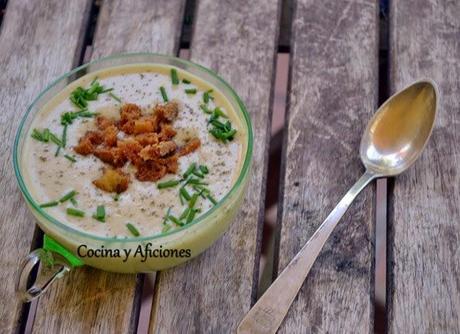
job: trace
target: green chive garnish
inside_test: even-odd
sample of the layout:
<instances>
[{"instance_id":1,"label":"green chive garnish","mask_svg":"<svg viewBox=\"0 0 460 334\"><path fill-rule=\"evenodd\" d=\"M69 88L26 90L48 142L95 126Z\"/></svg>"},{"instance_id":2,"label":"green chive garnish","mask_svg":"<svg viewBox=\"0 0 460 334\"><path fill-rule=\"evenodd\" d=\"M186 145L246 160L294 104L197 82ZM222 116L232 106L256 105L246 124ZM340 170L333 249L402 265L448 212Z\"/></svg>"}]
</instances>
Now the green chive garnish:
<instances>
[{"instance_id":1,"label":"green chive garnish","mask_svg":"<svg viewBox=\"0 0 460 334\"><path fill-rule=\"evenodd\" d=\"M171 77L172 83L173 85L177 85L179 84L179 80L177 72L177 70L173 68L171 70Z\"/></svg>"},{"instance_id":2,"label":"green chive garnish","mask_svg":"<svg viewBox=\"0 0 460 334\"><path fill-rule=\"evenodd\" d=\"M120 197L120 193L119 195L118 193L113 197L114 201L119 201Z\"/></svg>"},{"instance_id":3,"label":"green chive garnish","mask_svg":"<svg viewBox=\"0 0 460 334\"><path fill-rule=\"evenodd\" d=\"M121 98L117 96L111 92L109 92L108 95L118 102L120 103L122 102Z\"/></svg>"},{"instance_id":4,"label":"green chive garnish","mask_svg":"<svg viewBox=\"0 0 460 334\"><path fill-rule=\"evenodd\" d=\"M179 191L180 191L180 193L186 201L189 201L191 198L190 194L187 191L184 187L181 187Z\"/></svg>"},{"instance_id":5,"label":"green chive garnish","mask_svg":"<svg viewBox=\"0 0 460 334\"><path fill-rule=\"evenodd\" d=\"M101 222L105 222L105 215L106 215L105 211L105 207L102 205L98 205L100 206L97 206L96 212L92 217L97 220Z\"/></svg>"},{"instance_id":6,"label":"green chive garnish","mask_svg":"<svg viewBox=\"0 0 460 334\"><path fill-rule=\"evenodd\" d=\"M77 161L74 156L72 156L65 154L64 157L70 161L72 162L76 162Z\"/></svg>"},{"instance_id":7,"label":"green chive garnish","mask_svg":"<svg viewBox=\"0 0 460 334\"><path fill-rule=\"evenodd\" d=\"M193 95L197 93L197 89L193 88L194 89L185 89L185 93L188 94L189 94Z\"/></svg>"},{"instance_id":8,"label":"green chive garnish","mask_svg":"<svg viewBox=\"0 0 460 334\"><path fill-rule=\"evenodd\" d=\"M72 198L78 193L74 190L71 191L63 196L60 200L59 198L59 202L62 203L70 199L71 198Z\"/></svg>"},{"instance_id":9,"label":"green chive garnish","mask_svg":"<svg viewBox=\"0 0 460 334\"><path fill-rule=\"evenodd\" d=\"M184 78L182 81L182 83L187 84L191 84L191 81L187 79Z\"/></svg>"},{"instance_id":10,"label":"green chive garnish","mask_svg":"<svg viewBox=\"0 0 460 334\"><path fill-rule=\"evenodd\" d=\"M210 194L209 193L206 197L211 201L213 205L216 205L218 203L214 197Z\"/></svg>"},{"instance_id":11,"label":"green chive garnish","mask_svg":"<svg viewBox=\"0 0 460 334\"><path fill-rule=\"evenodd\" d=\"M179 180L171 180L167 181L160 183L157 184L157 188L160 189L168 188L177 186L180 182Z\"/></svg>"},{"instance_id":12,"label":"green chive garnish","mask_svg":"<svg viewBox=\"0 0 460 334\"><path fill-rule=\"evenodd\" d=\"M192 163L187 169L183 175L183 177L184 179L188 177L189 175L193 173L193 172L196 168L196 164L194 163Z\"/></svg>"},{"instance_id":13,"label":"green chive garnish","mask_svg":"<svg viewBox=\"0 0 460 334\"><path fill-rule=\"evenodd\" d=\"M200 171L204 174L208 174L209 171L207 166L203 165L200 165L199 167Z\"/></svg>"},{"instance_id":14,"label":"green chive garnish","mask_svg":"<svg viewBox=\"0 0 460 334\"><path fill-rule=\"evenodd\" d=\"M45 203L38 205L42 208L44 208L56 206L60 203L57 201L52 201L50 202Z\"/></svg>"},{"instance_id":15,"label":"green chive garnish","mask_svg":"<svg viewBox=\"0 0 460 334\"><path fill-rule=\"evenodd\" d=\"M190 209L191 210L188 206L179 217L180 220L182 220L186 218L189 213Z\"/></svg>"},{"instance_id":16,"label":"green chive garnish","mask_svg":"<svg viewBox=\"0 0 460 334\"><path fill-rule=\"evenodd\" d=\"M205 104L201 104L200 107L202 110L204 112L208 114L212 114L212 111L208 109L208 108Z\"/></svg>"},{"instance_id":17,"label":"green chive garnish","mask_svg":"<svg viewBox=\"0 0 460 334\"><path fill-rule=\"evenodd\" d=\"M199 195L199 193L194 193L191 198L189 202L189 208L192 209L193 209L195 205Z\"/></svg>"},{"instance_id":18,"label":"green chive garnish","mask_svg":"<svg viewBox=\"0 0 460 334\"><path fill-rule=\"evenodd\" d=\"M171 211L171 207L169 207L164 217L163 218L163 224L167 224L168 216L169 216Z\"/></svg>"},{"instance_id":19,"label":"green chive garnish","mask_svg":"<svg viewBox=\"0 0 460 334\"><path fill-rule=\"evenodd\" d=\"M140 236L140 233L135 226L130 223L127 223L126 226L133 236L137 237Z\"/></svg>"},{"instance_id":20,"label":"green chive garnish","mask_svg":"<svg viewBox=\"0 0 460 334\"><path fill-rule=\"evenodd\" d=\"M71 205L77 206L78 203L77 202L75 198L73 197L69 199L71 200L69 201L73 204Z\"/></svg>"},{"instance_id":21,"label":"green chive garnish","mask_svg":"<svg viewBox=\"0 0 460 334\"><path fill-rule=\"evenodd\" d=\"M214 99L210 94L214 91L212 90L213 89L209 90L203 93L203 101L206 105L211 99Z\"/></svg>"},{"instance_id":22,"label":"green chive garnish","mask_svg":"<svg viewBox=\"0 0 460 334\"><path fill-rule=\"evenodd\" d=\"M168 102L169 100L168 101L168 96L167 96L165 88L162 86L161 85L160 90L161 94L164 101L164 102Z\"/></svg>"},{"instance_id":23,"label":"green chive garnish","mask_svg":"<svg viewBox=\"0 0 460 334\"><path fill-rule=\"evenodd\" d=\"M228 116L224 113L220 107L216 107L213 112L213 114L216 118L220 116L224 118L228 118Z\"/></svg>"},{"instance_id":24,"label":"green chive garnish","mask_svg":"<svg viewBox=\"0 0 460 334\"><path fill-rule=\"evenodd\" d=\"M48 142L50 137L50 131L49 129L45 129L43 132L43 140L46 142Z\"/></svg>"},{"instance_id":25,"label":"green chive garnish","mask_svg":"<svg viewBox=\"0 0 460 334\"><path fill-rule=\"evenodd\" d=\"M74 208L67 208L66 211L68 215L79 217L83 217L85 216L85 212L82 211Z\"/></svg>"},{"instance_id":26,"label":"green chive garnish","mask_svg":"<svg viewBox=\"0 0 460 334\"><path fill-rule=\"evenodd\" d=\"M171 215L168 215L167 217L170 221L179 226L183 226L184 224L177 218Z\"/></svg>"},{"instance_id":27,"label":"green chive garnish","mask_svg":"<svg viewBox=\"0 0 460 334\"><path fill-rule=\"evenodd\" d=\"M57 145L61 147L63 147L63 143L62 143L61 139L60 139L55 135L51 132L50 131L49 136L50 140L56 144Z\"/></svg>"},{"instance_id":28,"label":"green chive garnish","mask_svg":"<svg viewBox=\"0 0 460 334\"><path fill-rule=\"evenodd\" d=\"M57 146L56 153L55 151L55 156L56 158L59 154L61 147L62 146Z\"/></svg>"},{"instance_id":29,"label":"green chive garnish","mask_svg":"<svg viewBox=\"0 0 460 334\"><path fill-rule=\"evenodd\" d=\"M191 209L189 212L189 213L186 220L186 224L187 224L193 221L193 220L195 216L196 212L198 212L198 210L196 209Z\"/></svg>"}]
</instances>

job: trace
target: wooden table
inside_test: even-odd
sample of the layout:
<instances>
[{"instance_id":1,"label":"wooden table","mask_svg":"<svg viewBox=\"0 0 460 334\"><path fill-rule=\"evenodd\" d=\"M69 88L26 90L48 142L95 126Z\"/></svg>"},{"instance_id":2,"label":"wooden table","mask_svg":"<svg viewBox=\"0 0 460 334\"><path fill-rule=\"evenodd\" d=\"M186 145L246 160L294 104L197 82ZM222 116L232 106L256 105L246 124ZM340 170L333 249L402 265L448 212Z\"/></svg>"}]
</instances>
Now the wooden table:
<instances>
[{"instance_id":1,"label":"wooden table","mask_svg":"<svg viewBox=\"0 0 460 334\"><path fill-rule=\"evenodd\" d=\"M19 121L32 99L54 78L81 63L91 49L91 59L120 52L147 51L178 55L186 1L104 0L100 7L93 39L88 42L95 6L91 0L8 0L1 28L0 41L1 152L0 209L0 331L7 333L29 329L37 333L117 333L136 332L145 309L152 310L148 327L141 327L152 333L231 333L256 299L265 193L275 66L282 6L280 0L224 1L196 0L189 59L213 69L235 87L251 114L255 131L254 163L249 189L241 212L229 231L204 254L184 265L152 276L111 274L88 268L76 270L60 281L30 309L14 295L20 260L40 243L40 234L20 195L12 169L11 148ZM288 111L283 146L276 254L276 271L281 271L363 170L357 154L361 132L377 106L382 80L388 73L390 93L418 78L431 77L440 85L441 102L433 136L420 160L406 173L388 184L387 331L391 333L460 333L460 2L455 0L416 0L392 1L389 17L389 66L379 73L379 6L377 1L293 0L294 14L291 22ZM374 327L375 185L361 194L327 243L281 327L280 333L371 333ZM141 297L153 276L155 286L152 305L146 305Z\"/></svg>"}]
</instances>

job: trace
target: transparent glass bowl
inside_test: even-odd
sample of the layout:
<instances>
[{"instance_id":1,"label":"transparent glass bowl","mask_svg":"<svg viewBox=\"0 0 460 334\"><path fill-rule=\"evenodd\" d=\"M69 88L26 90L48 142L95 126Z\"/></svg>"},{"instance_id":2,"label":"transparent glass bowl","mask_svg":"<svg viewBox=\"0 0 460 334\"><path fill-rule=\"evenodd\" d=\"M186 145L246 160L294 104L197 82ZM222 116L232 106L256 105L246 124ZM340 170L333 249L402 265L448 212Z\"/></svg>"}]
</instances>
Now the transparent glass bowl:
<instances>
[{"instance_id":1,"label":"transparent glass bowl","mask_svg":"<svg viewBox=\"0 0 460 334\"><path fill-rule=\"evenodd\" d=\"M160 270L177 265L190 259L204 251L223 234L230 224L241 206L249 177L252 157L253 137L252 127L249 115L242 102L232 88L222 79L209 69L185 60L170 56L147 53L123 54L100 59L76 68L59 78L38 95L28 109L20 124L14 143L13 156L15 174L22 193L30 209L38 221L39 225L47 235L51 237L76 256L78 246L84 245L89 249L105 249L118 250L124 254L124 249L131 250L127 262L124 256L118 257L90 257L81 258L84 264L108 271L128 273L145 272ZM22 159L21 152L33 119L45 104L69 84L86 74L110 67L132 64L145 64L147 63L169 65L174 66L189 72L203 79L221 91L231 104L245 129L247 141L240 175L230 191L222 200L210 210L187 225L162 234L146 237L119 239L101 237L83 232L55 219L45 212L32 197L28 190L23 178L22 172L27 166L27 161ZM133 256L140 246L144 249L190 249L191 257L170 257L149 256L145 259L141 256Z\"/></svg>"}]
</instances>

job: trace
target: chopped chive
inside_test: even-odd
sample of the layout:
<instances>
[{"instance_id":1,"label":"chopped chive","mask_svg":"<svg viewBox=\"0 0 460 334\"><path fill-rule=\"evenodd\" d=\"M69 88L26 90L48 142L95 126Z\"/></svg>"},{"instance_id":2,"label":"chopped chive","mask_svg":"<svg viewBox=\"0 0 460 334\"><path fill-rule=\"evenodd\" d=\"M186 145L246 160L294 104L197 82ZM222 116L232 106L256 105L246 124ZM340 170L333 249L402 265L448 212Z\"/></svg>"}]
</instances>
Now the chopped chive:
<instances>
[{"instance_id":1,"label":"chopped chive","mask_svg":"<svg viewBox=\"0 0 460 334\"><path fill-rule=\"evenodd\" d=\"M179 180L171 180L167 181L160 183L157 184L157 188L160 189L168 188L177 186L180 182Z\"/></svg>"},{"instance_id":2,"label":"chopped chive","mask_svg":"<svg viewBox=\"0 0 460 334\"><path fill-rule=\"evenodd\" d=\"M55 151L55 156L56 158L59 154L61 147L62 146L57 146L56 153Z\"/></svg>"},{"instance_id":3,"label":"chopped chive","mask_svg":"<svg viewBox=\"0 0 460 334\"><path fill-rule=\"evenodd\" d=\"M122 102L121 98L117 96L111 92L109 92L108 95L118 102L120 103Z\"/></svg>"},{"instance_id":4,"label":"chopped chive","mask_svg":"<svg viewBox=\"0 0 460 334\"><path fill-rule=\"evenodd\" d=\"M64 157L70 161L72 162L76 162L77 161L74 156L72 156L65 154Z\"/></svg>"},{"instance_id":5,"label":"chopped chive","mask_svg":"<svg viewBox=\"0 0 460 334\"><path fill-rule=\"evenodd\" d=\"M126 225L127 229L131 232L132 235L136 237L140 236L140 233L136 227L130 223L127 223Z\"/></svg>"},{"instance_id":6,"label":"chopped chive","mask_svg":"<svg viewBox=\"0 0 460 334\"><path fill-rule=\"evenodd\" d=\"M163 218L163 224L167 224L168 216L169 216L171 211L171 207L169 207L164 217Z\"/></svg>"},{"instance_id":7,"label":"chopped chive","mask_svg":"<svg viewBox=\"0 0 460 334\"><path fill-rule=\"evenodd\" d=\"M194 163L192 163L187 169L183 175L184 178L187 178L190 174L194 173L193 172L196 168L196 164Z\"/></svg>"},{"instance_id":8,"label":"chopped chive","mask_svg":"<svg viewBox=\"0 0 460 334\"><path fill-rule=\"evenodd\" d=\"M193 209L199 196L199 193L194 193L191 198L189 202L189 208L192 209Z\"/></svg>"},{"instance_id":9,"label":"chopped chive","mask_svg":"<svg viewBox=\"0 0 460 334\"><path fill-rule=\"evenodd\" d=\"M201 172L201 171L196 170L192 172L193 174L194 175L200 178L204 178L204 176Z\"/></svg>"},{"instance_id":10,"label":"chopped chive","mask_svg":"<svg viewBox=\"0 0 460 334\"><path fill-rule=\"evenodd\" d=\"M161 94L164 101L164 102L168 102L169 101L168 98L165 88L162 86L161 85L160 90Z\"/></svg>"},{"instance_id":11,"label":"chopped chive","mask_svg":"<svg viewBox=\"0 0 460 334\"><path fill-rule=\"evenodd\" d=\"M71 201L72 205L77 206L78 204L75 198L73 197L71 198L70 199L70 203Z\"/></svg>"},{"instance_id":12,"label":"chopped chive","mask_svg":"<svg viewBox=\"0 0 460 334\"><path fill-rule=\"evenodd\" d=\"M197 89L193 88L191 89L185 89L185 93L188 94L189 94L193 95L197 93Z\"/></svg>"},{"instance_id":13,"label":"chopped chive","mask_svg":"<svg viewBox=\"0 0 460 334\"><path fill-rule=\"evenodd\" d=\"M179 198L181 205L184 205L184 200L182 195L179 191Z\"/></svg>"},{"instance_id":14,"label":"chopped chive","mask_svg":"<svg viewBox=\"0 0 460 334\"><path fill-rule=\"evenodd\" d=\"M114 201L119 201L120 197L120 193L119 195L118 193L113 197Z\"/></svg>"},{"instance_id":15,"label":"chopped chive","mask_svg":"<svg viewBox=\"0 0 460 334\"><path fill-rule=\"evenodd\" d=\"M186 220L186 224L188 224L193 221L193 220L195 216L195 214L199 211L196 209L191 209L189 212L189 213Z\"/></svg>"},{"instance_id":16,"label":"chopped chive","mask_svg":"<svg viewBox=\"0 0 460 334\"><path fill-rule=\"evenodd\" d=\"M57 201L52 201L50 202L45 203L38 205L42 208L44 208L56 206L60 203Z\"/></svg>"},{"instance_id":17,"label":"chopped chive","mask_svg":"<svg viewBox=\"0 0 460 334\"><path fill-rule=\"evenodd\" d=\"M71 198L72 198L78 193L74 190L71 191L66 194L60 199L59 200L60 203L62 203L70 199Z\"/></svg>"},{"instance_id":18,"label":"chopped chive","mask_svg":"<svg viewBox=\"0 0 460 334\"><path fill-rule=\"evenodd\" d=\"M171 80L173 85L178 85L179 83L179 79L178 74L176 69L172 68L171 71Z\"/></svg>"},{"instance_id":19,"label":"chopped chive","mask_svg":"<svg viewBox=\"0 0 460 334\"><path fill-rule=\"evenodd\" d=\"M98 205L100 206L97 206L96 212L92 217L97 220L101 222L105 222L105 215L106 217L105 207L102 205Z\"/></svg>"},{"instance_id":20,"label":"chopped chive","mask_svg":"<svg viewBox=\"0 0 460 334\"><path fill-rule=\"evenodd\" d=\"M85 216L85 212L82 211L74 208L67 208L66 211L68 215L79 217L83 217Z\"/></svg>"},{"instance_id":21,"label":"chopped chive","mask_svg":"<svg viewBox=\"0 0 460 334\"><path fill-rule=\"evenodd\" d=\"M212 114L212 111L209 109L208 108L205 104L201 104L200 107L202 110L204 112L208 114Z\"/></svg>"},{"instance_id":22,"label":"chopped chive","mask_svg":"<svg viewBox=\"0 0 460 334\"><path fill-rule=\"evenodd\" d=\"M56 135L51 132L49 134L49 139L57 145L61 147L63 147L63 143L62 143L61 139L59 139Z\"/></svg>"},{"instance_id":23,"label":"chopped chive","mask_svg":"<svg viewBox=\"0 0 460 334\"><path fill-rule=\"evenodd\" d=\"M191 198L190 194L187 191L184 187L181 187L179 191L180 191L180 193L186 201L189 201Z\"/></svg>"},{"instance_id":24,"label":"chopped chive","mask_svg":"<svg viewBox=\"0 0 460 334\"><path fill-rule=\"evenodd\" d=\"M191 84L191 81L189 80L184 78L183 80L182 78L182 83L187 84Z\"/></svg>"},{"instance_id":25,"label":"chopped chive","mask_svg":"<svg viewBox=\"0 0 460 334\"><path fill-rule=\"evenodd\" d=\"M188 180L188 184L197 185L208 185L208 183L203 182L200 180L195 178L191 178Z\"/></svg>"},{"instance_id":26,"label":"chopped chive","mask_svg":"<svg viewBox=\"0 0 460 334\"><path fill-rule=\"evenodd\" d=\"M213 95L209 95L214 91L211 89L203 93L203 101L206 105L211 99L215 99L211 96Z\"/></svg>"},{"instance_id":27,"label":"chopped chive","mask_svg":"<svg viewBox=\"0 0 460 334\"><path fill-rule=\"evenodd\" d=\"M210 194L209 193L206 197L211 201L213 205L216 205L217 203L216 199Z\"/></svg>"},{"instance_id":28,"label":"chopped chive","mask_svg":"<svg viewBox=\"0 0 460 334\"><path fill-rule=\"evenodd\" d=\"M45 129L43 132L43 140L46 142L48 142L50 137L50 131L49 129Z\"/></svg>"},{"instance_id":29,"label":"chopped chive","mask_svg":"<svg viewBox=\"0 0 460 334\"><path fill-rule=\"evenodd\" d=\"M182 220L186 218L190 210L191 210L190 207L187 207L179 217L180 220Z\"/></svg>"},{"instance_id":30,"label":"chopped chive","mask_svg":"<svg viewBox=\"0 0 460 334\"><path fill-rule=\"evenodd\" d=\"M208 174L209 172L209 171L208 167L204 165L200 165L199 167L200 171L204 174Z\"/></svg>"},{"instance_id":31,"label":"chopped chive","mask_svg":"<svg viewBox=\"0 0 460 334\"><path fill-rule=\"evenodd\" d=\"M67 129L68 124L65 124L63 128L62 139L61 137L62 145L65 149L66 145Z\"/></svg>"},{"instance_id":32,"label":"chopped chive","mask_svg":"<svg viewBox=\"0 0 460 334\"><path fill-rule=\"evenodd\" d=\"M215 117L219 117L219 116L224 118L228 118L228 116L224 113L220 107L216 107L213 112L213 115L217 116Z\"/></svg>"},{"instance_id":33,"label":"chopped chive","mask_svg":"<svg viewBox=\"0 0 460 334\"><path fill-rule=\"evenodd\" d=\"M179 226L183 226L184 225L179 219L172 215L168 215L167 217L170 221Z\"/></svg>"},{"instance_id":34,"label":"chopped chive","mask_svg":"<svg viewBox=\"0 0 460 334\"><path fill-rule=\"evenodd\" d=\"M45 129L42 134L39 130L35 129L33 129L31 136L33 138L39 141L44 142L48 142L49 140L49 136L50 132L49 129Z\"/></svg>"}]
</instances>

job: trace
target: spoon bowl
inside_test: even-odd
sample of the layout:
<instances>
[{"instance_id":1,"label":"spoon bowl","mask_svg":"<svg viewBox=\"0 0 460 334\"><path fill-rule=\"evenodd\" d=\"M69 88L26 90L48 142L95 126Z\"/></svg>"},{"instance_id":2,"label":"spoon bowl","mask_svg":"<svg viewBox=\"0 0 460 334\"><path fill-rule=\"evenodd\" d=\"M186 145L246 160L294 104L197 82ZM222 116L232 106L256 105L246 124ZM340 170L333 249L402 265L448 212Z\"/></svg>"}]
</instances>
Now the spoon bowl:
<instances>
[{"instance_id":1,"label":"spoon bowl","mask_svg":"<svg viewBox=\"0 0 460 334\"><path fill-rule=\"evenodd\" d=\"M360 150L361 159L367 170L379 176L394 176L402 172L415 162L423 150L431 134L434 123L437 108L438 92L436 84L430 80L423 80L411 84L388 99L377 111L369 122L365 130L361 141Z\"/></svg>"}]
</instances>

